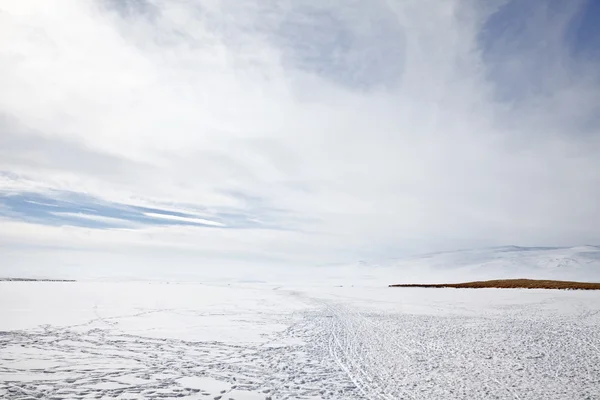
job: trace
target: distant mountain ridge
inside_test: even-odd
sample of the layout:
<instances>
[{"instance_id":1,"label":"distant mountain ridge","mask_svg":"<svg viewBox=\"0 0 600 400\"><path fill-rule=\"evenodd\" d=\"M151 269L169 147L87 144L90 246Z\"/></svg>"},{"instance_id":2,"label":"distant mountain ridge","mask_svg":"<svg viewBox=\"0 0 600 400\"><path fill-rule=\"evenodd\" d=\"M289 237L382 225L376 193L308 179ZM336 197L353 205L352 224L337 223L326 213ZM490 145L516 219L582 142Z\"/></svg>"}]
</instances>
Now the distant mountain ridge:
<instances>
[{"instance_id":1,"label":"distant mountain ridge","mask_svg":"<svg viewBox=\"0 0 600 400\"><path fill-rule=\"evenodd\" d=\"M400 283L434 283L443 278L443 282L456 283L471 280L512 279L539 279L574 280L600 282L600 246L591 245L570 247L539 247L505 246L487 248L439 252L403 258L382 260L376 263L363 263L363 268L369 268L375 274L394 274L392 281Z\"/></svg>"}]
</instances>

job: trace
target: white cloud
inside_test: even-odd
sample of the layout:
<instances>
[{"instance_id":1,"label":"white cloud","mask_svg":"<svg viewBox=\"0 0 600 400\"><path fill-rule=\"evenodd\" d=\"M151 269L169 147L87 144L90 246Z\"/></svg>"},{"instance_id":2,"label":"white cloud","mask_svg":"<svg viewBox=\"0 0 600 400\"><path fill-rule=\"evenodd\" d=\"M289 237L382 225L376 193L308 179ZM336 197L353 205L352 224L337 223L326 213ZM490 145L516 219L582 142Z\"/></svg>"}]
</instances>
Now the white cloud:
<instances>
[{"instance_id":1,"label":"white cloud","mask_svg":"<svg viewBox=\"0 0 600 400\"><path fill-rule=\"evenodd\" d=\"M521 44L500 39L489 52L480 41L481 27L491 10L480 9L479 2L439 1L306 2L214 1L8 1L0 5L0 111L4 116L0 168L28 179L2 177L3 187L51 188L86 192L110 201L186 203L211 208L244 206L245 200L233 192L262 199L262 206L283 209L278 225L302 232L250 231L223 234L195 229L188 232L193 243L211 234L210 242L233 252L238 239L258 248L263 256L282 251L305 262L498 244L574 244L592 242L598 237L600 171L598 121L593 120L599 105L598 75L587 62L571 57L563 42L568 20L581 2L553 17L541 6ZM498 99L498 86L535 79L543 90L520 92L518 100ZM114 234L125 242L123 235L138 235L129 231ZM96 232L80 243L98 240ZM502 65L502 74L488 64Z\"/></svg>"},{"instance_id":2,"label":"white cloud","mask_svg":"<svg viewBox=\"0 0 600 400\"><path fill-rule=\"evenodd\" d=\"M63 218L63 217L80 219L98 222L107 224L111 225L122 226L135 226L136 224L130 221L125 220L118 218L109 217L91 214L84 213L66 212L54 212L50 214Z\"/></svg>"},{"instance_id":3,"label":"white cloud","mask_svg":"<svg viewBox=\"0 0 600 400\"><path fill-rule=\"evenodd\" d=\"M157 213L143 213L145 215L152 218L156 218L175 221L195 223L213 226L220 227L225 227L226 225L218 222L200 218L185 217L174 215L163 214Z\"/></svg>"}]
</instances>

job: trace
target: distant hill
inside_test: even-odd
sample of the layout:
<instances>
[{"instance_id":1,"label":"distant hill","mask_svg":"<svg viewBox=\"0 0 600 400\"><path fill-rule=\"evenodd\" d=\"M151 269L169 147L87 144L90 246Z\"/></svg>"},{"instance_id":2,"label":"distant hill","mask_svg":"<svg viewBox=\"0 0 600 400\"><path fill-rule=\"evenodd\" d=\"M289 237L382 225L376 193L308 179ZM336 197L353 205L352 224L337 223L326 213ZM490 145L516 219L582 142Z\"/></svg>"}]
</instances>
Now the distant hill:
<instances>
[{"instance_id":1,"label":"distant hill","mask_svg":"<svg viewBox=\"0 0 600 400\"><path fill-rule=\"evenodd\" d=\"M377 262L362 263L358 268L374 277L387 279L386 285L393 283L437 283L442 282L455 283L496 279L526 279L595 282L600 282L600 246L559 247L534 247L504 246L500 247L434 253L404 258L381 260Z\"/></svg>"},{"instance_id":2,"label":"distant hill","mask_svg":"<svg viewBox=\"0 0 600 400\"><path fill-rule=\"evenodd\" d=\"M22 282L76 282L75 280L59 279L41 279L21 278L0 278L0 281Z\"/></svg>"}]
</instances>

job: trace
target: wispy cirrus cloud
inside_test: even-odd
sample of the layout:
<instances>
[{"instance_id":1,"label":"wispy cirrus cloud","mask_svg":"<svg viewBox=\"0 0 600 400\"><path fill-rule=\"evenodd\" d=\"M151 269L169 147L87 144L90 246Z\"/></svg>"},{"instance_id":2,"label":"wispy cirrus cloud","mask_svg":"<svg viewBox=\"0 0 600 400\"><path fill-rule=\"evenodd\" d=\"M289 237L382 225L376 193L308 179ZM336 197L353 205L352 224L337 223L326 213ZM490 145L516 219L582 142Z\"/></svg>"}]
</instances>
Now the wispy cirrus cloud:
<instances>
[{"instance_id":1,"label":"wispy cirrus cloud","mask_svg":"<svg viewBox=\"0 0 600 400\"><path fill-rule=\"evenodd\" d=\"M189 243L210 240L213 247L249 255L245 242L252 243L258 258L314 263L435 250L506 244L566 245L593 242L598 236L600 121L600 83L597 24L598 8L593 1L552 2L398 1L230 1L95 0L5 2L0 7L0 157L2 199L2 216L15 224L32 224L82 237L79 246L92 246L115 229L123 243L152 231L143 243L173 245L182 228ZM197 257L223 258L204 248L185 258L192 264ZM5 231L2 240L27 242L26 235ZM61 202L67 192L76 196L68 205Z\"/></svg>"},{"instance_id":2,"label":"wispy cirrus cloud","mask_svg":"<svg viewBox=\"0 0 600 400\"><path fill-rule=\"evenodd\" d=\"M210 210L181 204L177 207L158 206L152 207L130 204L108 202L102 199L73 192L10 192L0 193L0 216L45 225L61 225L108 229L121 227L142 228L146 226L171 226L175 225L237 229L284 229L274 224L274 217L278 211L263 209L259 210L223 208Z\"/></svg>"}]
</instances>

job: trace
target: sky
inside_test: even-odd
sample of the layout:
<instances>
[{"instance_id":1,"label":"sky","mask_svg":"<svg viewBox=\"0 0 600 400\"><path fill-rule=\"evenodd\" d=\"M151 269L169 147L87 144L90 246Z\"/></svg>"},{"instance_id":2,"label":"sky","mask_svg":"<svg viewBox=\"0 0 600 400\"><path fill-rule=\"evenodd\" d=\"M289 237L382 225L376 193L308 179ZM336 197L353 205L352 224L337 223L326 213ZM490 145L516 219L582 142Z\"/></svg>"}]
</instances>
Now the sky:
<instances>
[{"instance_id":1,"label":"sky","mask_svg":"<svg viewBox=\"0 0 600 400\"><path fill-rule=\"evenodd\" d=\"M253 268L300 268L455 249L507 245L532 246L567 246L599 243L600 225L600 3L594 0L555 1L393 0L265 0L5 0L0 5L0 247L3 269L43 271L109 269L136 274L183 266L189 271L234 268L252 273Z\"/></svg>"}]
</instances>

